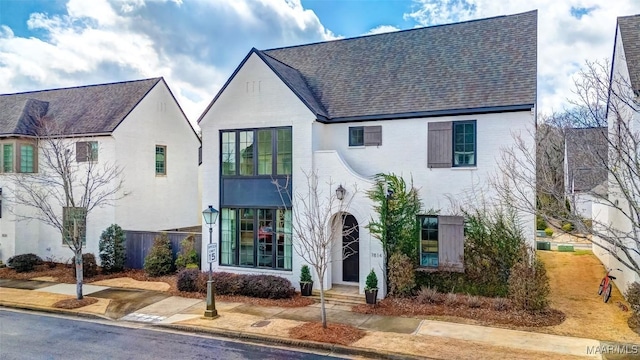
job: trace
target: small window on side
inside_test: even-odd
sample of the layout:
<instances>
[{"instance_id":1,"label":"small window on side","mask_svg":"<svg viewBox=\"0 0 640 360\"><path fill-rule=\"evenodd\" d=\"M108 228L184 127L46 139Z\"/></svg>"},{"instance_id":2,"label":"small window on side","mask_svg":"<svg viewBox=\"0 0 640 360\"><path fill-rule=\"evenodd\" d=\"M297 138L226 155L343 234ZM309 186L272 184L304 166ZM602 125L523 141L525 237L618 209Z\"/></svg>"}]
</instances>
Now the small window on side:
<instances>
[{"instance_id":1,"label":"small window on side","mask_svg":"<svg viewBox=\"0 0 640 360\"><path fill-rule=\"evenodd\" d=\"M364 146L364 127L349 127L349 146Z\"/></svg>"},{"instance_id":2,"label":"small window on side","mask_svg":"<svg viewBox=\"0 0 640 360\"><path fill-rule=\"evenodd\" d=\"M157 176L164 175L166 175L166 146L160 145L156 145L155 158L155 172Z\"/></svg>"}]
</instances>

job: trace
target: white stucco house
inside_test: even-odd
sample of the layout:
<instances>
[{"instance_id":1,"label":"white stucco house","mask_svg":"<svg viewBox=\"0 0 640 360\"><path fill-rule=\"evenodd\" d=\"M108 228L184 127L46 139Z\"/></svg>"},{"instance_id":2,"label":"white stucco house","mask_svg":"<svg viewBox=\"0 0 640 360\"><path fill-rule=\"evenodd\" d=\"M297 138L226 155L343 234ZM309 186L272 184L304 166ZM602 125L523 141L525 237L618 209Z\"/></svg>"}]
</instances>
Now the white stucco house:
<instances>
[{"instance_id":1,"label":"white stucco house","mask_svg":"<svg viewBox=\"0 0 640 360\"><path fill-rule=\"evenodd\" d=\"M595 201L606 195L607 172L606 168L607 158L607 127L591 127L589 128L569 128L565 130L564 177L566 194L572 209L576 214L585 219L592 219L592 208Z\"/></svg>"},{"instance_id":2,"label":"white stucco house","mask_svg":"<svg viewBox=\"0 0 640 360\"><path fill-rule=\"evenodd\" d=\"M0 187L1 191L0 216L0 258L4 261L15 254L34 253L42 257L65 261L74 255L63 242L60 232L51 226L36 220L25 221L22 217L29 216L34 210L24 205L16 205L12 200L16 186L15 182L44 171L42 145L45 141L38 142L34 128L38 116L61 130L57 136L70 144L75 153L72 157L81 171L89 159L99 166L103 164L117 164L122 170L119 178L106 186L113 186L119 179L124 181L116 202L109 206L95 208L87 217L85 253L94 253L98 259L98 244L101 233L112 224L117 224L126 230L154 231L199 225L201 221L198 181L198 159L200 140L162 77L142 80L0 95Z\"/></svg>"},{"instance_id":3,"label":"white stucco house","mask_svg":"<svg viewBox=\"0 0 640 360\"><path fill-rule=\"evenodd\" d=\"M214 265L214 271L272 274L288 278L297 286L303 261L292 249L297 244L291 233L291 203L284 206L272 180L291 178L293 194L306 192L305 172L316 171L325 185L330 178L334 187L325 186L324 193L332 193L340 184L349 195L357 187L359 191L344 214L350 224L356 225L357 254L343 261L341 257L343 242L340 234L335 240L337 250L328 255L333 260L324 284L327 289L336 284L357 286L362 294L367 274L373 269L384 280L382 246L365 227L376 214L365 192L371 188L375 174L394 173L412 179L427 209L437 209L440 215L421 217L420 259L423 267L435 269L446 263L460 265L463 254L462 222L453 213L452 201L464 202L494 195L486 187L489 177L497 172L501 148L514 144L513 133L520 133L533 149L534 139L530 134L535 122L537 59L537 11L508 16L267 50L251 49L199 119L203 137L203 206L210 205L221 211L212 240L220 250ZM528 238L534 238L533 215L521 217ZM264 236L263 226L269 226L273 235Z\"/></svg>"},{"instance_id":4,"label":"white stucco house","mask_svg":"<svg viewBox=\"0 0 640 360\"><path fill-rule=\"evenodd\" d=\"M637 140L640 136L640 15L618 17L611 68L609 95L607 106L609 164L607 187L607 197L602 201L594 203L592 212L594 220L600 227L601 237L594 237L593 250L606 268L622 269L611 274L617 278L613 281L623 293L631 282L640 281L640 276L632 268L640 268L640 256L638 252L638 233L640 226L638 220L638 206L640 202L640 192L637 187L639 183L637 174ZM603 239L607 237L619 239L618 247ZM628 192L627 196L622 195L624 191Z\"/></svg>"}]
</instances>

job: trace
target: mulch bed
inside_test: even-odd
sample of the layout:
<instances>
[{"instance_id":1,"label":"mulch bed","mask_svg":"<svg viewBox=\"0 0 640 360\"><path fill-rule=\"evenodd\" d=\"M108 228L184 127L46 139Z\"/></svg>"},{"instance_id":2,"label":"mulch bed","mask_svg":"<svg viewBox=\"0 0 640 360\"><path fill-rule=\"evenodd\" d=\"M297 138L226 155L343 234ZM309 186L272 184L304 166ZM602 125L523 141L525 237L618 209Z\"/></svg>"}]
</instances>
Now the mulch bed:
<instances>
[{"instance_id":1,"label":"mulch bed","mask_svg":"<svg viewBox=\"0 0 640 360\"><path fill-rule=\"evenodd\" d=\"M59 301L53 304L53 307L57 308L66 309L74 309L82 307L96 303L99 300L95 298L85 297L81 300L75 299L67 299Z\"/></svg>"},{"instance_id":2,"label":"mulch bed","mask_svg":"<svg viewBox=\"0 0 640 360\"><path fill-rule=\"evenodd\" d=\"M628 322L627 322L630 329L636 333L640 335L640 317L636 315L633 315L629 317Z\"/></svg>"},{"instance_id":3,"label":"mulch bed","mask_svg":"<svg viewBox=\"0 0 640 360\"><path fill-rule=\"evenodd\" d=\"M322 322L309 322L293 328L289 330L289 337L301 340L308 340L320 342L330 343L348 346L357 341L365 336L365 331L354 327L353 326L333 323L328 323L326 329L322 327Z\"/></svg>"},{"instance_id":4,"label":"mulch bed","mask_svg":"<svg viewBox=\"0 0 640 360\"><path fill-rule=\"evenodd\" d=\"M421 304L412 298L387 298L380 301L374 306L364 304L353 307L352 311L367 314L413 317L420 316L447 316L460 317L474 320L483 325L495 325L500 324L521 327L538 327L558 325L564 321L565 315L560 311L552 309L536 312L530 312L518 310L510 310L498 311L491 308L484 307L476 308L470 308L462 304L451 305L437 304Z\"/></svg>"}]
</instances>

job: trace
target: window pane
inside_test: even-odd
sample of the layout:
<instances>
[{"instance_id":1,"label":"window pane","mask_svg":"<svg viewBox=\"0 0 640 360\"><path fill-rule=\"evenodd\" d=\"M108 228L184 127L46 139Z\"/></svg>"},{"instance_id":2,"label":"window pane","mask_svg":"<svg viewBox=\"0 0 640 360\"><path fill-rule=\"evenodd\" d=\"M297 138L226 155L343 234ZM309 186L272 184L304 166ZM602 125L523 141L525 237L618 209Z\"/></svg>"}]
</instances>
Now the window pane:
<instances>
[{"instance_id":1,"label":"window pane","mask_svg":"<svg viewBox=\"0 0 640 360\"><path fill-rule=\"evenodd\" d=\"M253 131L244 131L239 133L240 157L240 175L254 175L254 158L253 153L254 149L253 140Z\"/></svg>"},{"instance_id":2,"label":"window pane","mask_svg":"<svg viewBox=\"0 0 640 360\"><path fill-rule=\"evenodd\" d=\"M277 240L276 269L291 270L292 256L292 229L291 210L279 210L277 210L276 242Z\"/></svg>"},{"instance_id":3,"label":"window pane","mask_svg":"<svg viewBox=\"0 0 640 360\"><path fill-rule=\"evenodd\" d=\"M292 133L290 128L285 129L278 129L277 136L277 175L290 175L292 171Z\"/></svg>"},{"instance_id":4,"label":"window pane","mask_svg":"<svg viewBox=\"0 0 640 360\"><path fill-rule=\"evenodd\" d=\"M255 266L254 257L254 209L240 209L240 260L239 265L250 266Z\"/></svg>"},{"instance_id":5,"label":"window pane","mask_svg":"<svg viewBox=\"0 0 640 360\"><path fill-rule=\"evenodd\" d=\"M166 147L164 146L156 146L155 164L156 170L156 175L165 175L166 173Z\"/></svg>"},{"instance_id":6,"label":"window pane","mask_svg":"<svg viewBox=\"0 0 640 360\"><path fill-rule=\"evenodd\" d=\"M420 245L420 262L421 266L436 267L438 266L438 253L439 249L438 238L438 220L436 216L426 216L421 218Z\"/></svg>"},{"instance_id":7,"label":"window pane","mask_svg":"<svg viewBox=\"0 0 640 360\"><path fill-rule=\"evenodd\" d=\"M349 146L363 146L364 144L364 128L362 127L350 127L349 130Z\"/></svg>"},{"instance_id":8,"label":"window pane","mask_svg":"<svg viewBox=\"0 0 640 360\"><path fill-rule=\"evenodd\" d=\"M93 161L97 161L98 159L98 142L96 141L92 141L90 142L89 143L89 152L90 160Z\"/></svg>"},{"instance_id":9,"label":"window pane","mask_svg":"<svg viewBox=\"0 0 640 360\"><path fill-rule=\"evenodd\" d=\"M273 210L269 209L260 209L258 212L258 224L259 228L258 233L258 266L273 268L273 252L274 248L273 241Z\"/></svg>"},{"instance_id":10,"label":"window pane","mask_svg":"<svg viewBox=\"0 0 640 360\"><path fill-rule=\"evenodd\" d=\"M257 131L258 141L258 175L271 175L272 173L273 159L272 152L272 130L270 129L268 130L261 130Z\"/></svg>"},{"instance_id":11,"label":"window pane","mask_svg":"<svg viewBox=\"0 0 640 360\"><path fill-rule=\"evenodd\" d=\"M221 251L220 264L225 265L235 265L237 256L236 237L236 210L232 209L223 209L221 211Z\"/></svg>"},{"instance_id":12,"label":"window pane","mask_svg":"<svg viewBox=\"0 0 640 360\"><path fill-rule=\"evenodd\" d=\"M453 136L454 140L454 155L453 153L454 166L471 166L476 165L475 156L475 151L476 147L475 140L476 135L475 132L475 122L467 122L463 123L454 124L454 132Z\"/></svg>"},{"instance_id":13,"label":"window pane","mask_svg":"<svg viewBox=\"0 0 640 360\"><path fill-rule=\"evenodd\" d=\"M22 144L20 146L20 172L25 173L34 173L34 145Z\"/></svg>"},{"instance_id":14,"label":"window pane","mask_svg":"<svg viewBox=\"0 0 640 360\"><path fill-rule=\"evenodd\" d=\"M236 175L236 132L223 132L222 135L222 175Z\"/></svg>"},{"instance_id":15,"label":"window pane","mask_svg":"<svg viewBox=\"0 0 640 360\"><path fill-rule=\"evenodd\" d=\"M4 144L3 147L3 172L13 172L13 161L14 157L13 144Z\"/></svg>"}]
</instances>

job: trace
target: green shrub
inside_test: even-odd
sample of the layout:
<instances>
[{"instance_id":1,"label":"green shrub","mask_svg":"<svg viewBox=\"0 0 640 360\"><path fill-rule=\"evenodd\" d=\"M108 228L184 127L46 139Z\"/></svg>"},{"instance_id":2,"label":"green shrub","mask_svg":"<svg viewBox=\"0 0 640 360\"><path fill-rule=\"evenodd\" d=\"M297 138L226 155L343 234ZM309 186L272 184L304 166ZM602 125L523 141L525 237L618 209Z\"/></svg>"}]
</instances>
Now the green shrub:
<instances>
[{"instance_id":1,"label":"green shrub","mask_svg":"<svg viewBox=\"0 0 640 360\"><path fill-rule=\"evenodd\" d=\"M303 265L301 268L300 283L311 283L312 281L312 277L310 271L310 269L308 265Z\"/></svg>"},{"instance_id":2,"label":"green shrub","mask_svg":"<svg viewBox=\"0 0 640 360\"><path fill-rule=\"evenodd\" d=\"M629 287L625 293L625 297L629 304L631 309L636 317L640 315L640 283L634 281Z\"/></svg>"},{"instance_id":3,"label":"green shrub","mask_svg":"<svg viewBox=\"0 0 640 360\"><path fill-rule=\"evenodd\" d=\"M562 225L562 229L563 231L569 233L567 232L572 232L574 229L574 227L572 223L567 222Z\"/></svg>"},{"instance_id":4,"label":"green shrub","mask_svg":"<svg viewBox=\"0 0 640 360\"><path fill-rule=\"evenodd\" d=\"M188 263L190 264L187 264L185 268L188 269L198 269L200 268L198 264Z\"/></svg>"},{"instance_id":5,"label":"green shrub","mask_svg":"<svg viewBox=\"0 0 640 360\"><path fill-rule=\"evenodd\" d=\"M548 305L548 297L550 290L549 282L544 265L539 259L527 249L525 254L523 254L522 261L518 262L513 266L509 280L509 297L514 307L518 309L532 311L537 311L546 309Z\"/></svg>"},{"instance_id":6,"label":"green shrub","mask_svg":"<svg viewBox=\"0 0 640 360\"><path fill-rule=\"evenodd\" d=\"M155 277L170 274L173 270L173 259L171 245L167 235L163 233L159 235L154 239L154 243L144 262L144 269L149 276Z\"/></svg>"},{"instance_id":7,"label":"green shrub","mask_svg":"<svg viewBox=\"0 0 640 360\"><path fill-rule=\"evenodd\" d=\"M32 253L28 253L26 254L22 254L14 256L8 259L7 266L14 269L17 273L28 272L33 271L36 265L42 264L42 259L38 256Z\"/></svg>"},{"instance_id":8,"label":"green shrub","mask_svg":"<svg viewBox=\"0 0 640 360\"><path fill-rule=\"evenodd\" d=\"M270 275L236 274L225 272L215 272L213 275L213 283L217 294L224 295L239 295L252 297L276 299L287 298L292 298L295 294L295 290L290 281L284 278ZM200 288L202 292L206 292L206 281L207 275L202 273L201 278L205 279L204 284L204 288Z\"/></svg>"},{"instance_id":9,"label":"green shrub","mask_svg":"<svg viewBox=\"0 0 640 360\"><path fill-rule=\"evenodd\" d=\"M378 281L377 276L374 270L372 269L368 275L367 275L365 283L365 290L373 290L378 289Z\"/></svg>"},{"instance_id":10,"label":"green shrub","mask_svg":"<svg viewBox=\"0 0 640 360\"><path fill-rule=\"evenodd\" d=\"M416 285L415 280L415 270L411 260L408 256L396 251L390 258L388 267L389 281L389 294L395 296L410 296L412 293Z\"/></svg>"},{"instance_id":11,"label":"green shrub","mask_svg":"<svg viewBox=\"0 0 640 360\"><path fill-rule=\"evenodd\" d=\"M126 263L126 256L125 235L123 230L117 224L113 224L102 232L99 243L99 255L101 262L102 271L105 273L111 273L123 271Z\"/></svg>"},{"instance_id":12,"label":"green shrub","mask_svg":"<svg viewBox=\"0 0 640 360\"><path fill-rule=\"evenodd\" d=\"M469 293L473 295L492 296L505 296L508 288L508 280L511 268L520 258L520 250L526 243L514 209L506 208L496 208L491 210L483 209L476 209L471 212L464 212L465 220L464 267L465 268L464 279L453 278L460 282L454 292ZM442 287L438 285L438 288L447 291L453 291L452 286Z\"/></svg>"},{"instance_id":13,"label":"green shrub","mask_svg":"<svg viewBox=\"0 0 640 360\"><path fill-rule=\"evenodd\" d=\"M543 217L538 215L537 217L536 215L536 229L539 230L544 230L548 227L547 224L547 223Z\"/></svg>"},{"instance_id":14,"label":"green shrub","mask_svg":"<svg viewBox=\"0 0 640 360\"><path fill-rule=\"evenodd\" d=\"M548 227L544 229L545 233L548 237L551 237L552 236L554 232L551 228Z\"/></svg>"},{"instance_id":15,"label":"green shrub","mask_svg":"<svg viewBox=\"0 0 640 360\"><path fill-rule=\"evenodd\" d=\"M176 268L179 270L186 268L190 264L200 264L199 256L195 248L195 239L194 235L189 235L181 241L180 246L180 250L177 256L175 263Z\"/></svg>"},{"instance_id":16,"label":"green shrub","mask_svg":"<svg viewBox=\"0 0 640 360\"><path fill-rule=\"evenodd\" d=\"M199 279L201 272L197 269L184 269L178 273L176 282L177 284L177 288L179 291L192 292L199 292Z\"/></svg>"}]
</instances>

